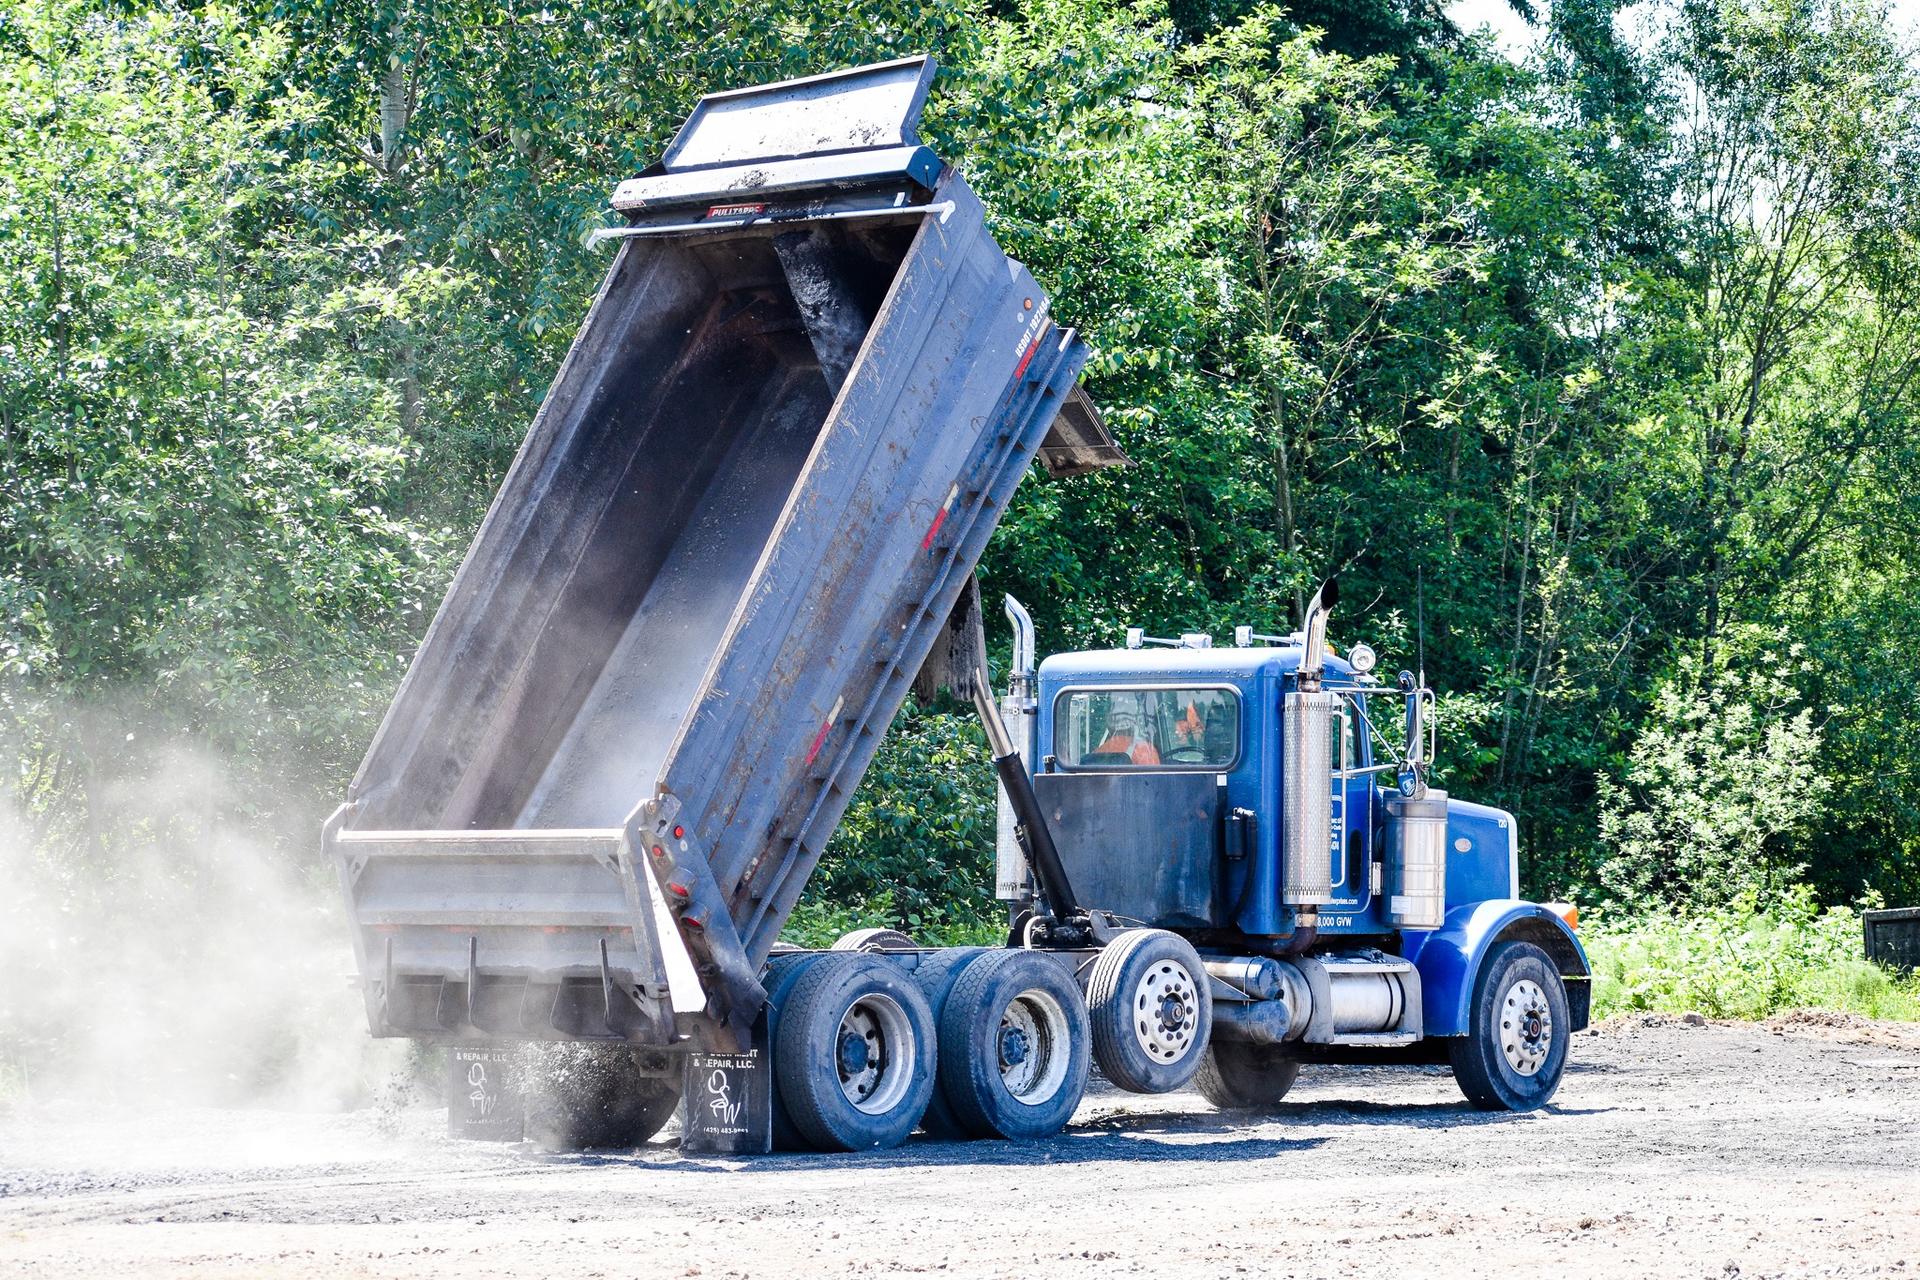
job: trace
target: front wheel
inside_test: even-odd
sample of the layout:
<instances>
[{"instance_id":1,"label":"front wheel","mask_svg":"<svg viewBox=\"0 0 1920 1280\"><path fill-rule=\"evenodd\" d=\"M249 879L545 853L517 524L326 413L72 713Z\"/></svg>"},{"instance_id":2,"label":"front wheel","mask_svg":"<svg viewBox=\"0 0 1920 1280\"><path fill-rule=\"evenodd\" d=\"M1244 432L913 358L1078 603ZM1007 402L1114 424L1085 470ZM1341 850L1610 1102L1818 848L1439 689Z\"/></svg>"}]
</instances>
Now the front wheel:
<instances>
[{"instance_id":1,"label":"front wheel","mask_svg":"<svg viewBox=\"0 0 1920 1280\"><path fill-rule=\"evenodd\" d=\"M1451 1042L1449 1051L1455 1079L1471 1104L1482 1110L1532 1111L1545 1105L1553 1098L1566 1066L1571 1026L1564 984L1550 957L1536 945L1515 941L1496 946L1487 957L1476 982L1467 1034Z\"/></svg>"},{"instance_id":2,"label":"front wheel","mask_svg":"<svg viewBox=\"0 0 1920 1280\"><path fill-rule=\"evenodd\" d=\"M1209 1045L1194 1079L1195 1088L1217 1108L1230 1111L1262 1110L1277 1105L1295 1082L1301 1067L1277 1046L1215 1041Z\"/></svg>"},{"instance_id":3,"label":"front wheel","mask_svg":"<svg viewBox=\"0 0 1920 1280\"><path fill-rule=\"evenodd\" d=\"M1138 929L1124 932L1103 948L1089 976L1087 990L1093 1055L1108 1080L1120 1089L1141 1093L1168 1093L1187 1084L1197 1071L1212 1030L1211 992L1199 955L1185 939L1164 930Z\"/></svg>"}]
</instances>

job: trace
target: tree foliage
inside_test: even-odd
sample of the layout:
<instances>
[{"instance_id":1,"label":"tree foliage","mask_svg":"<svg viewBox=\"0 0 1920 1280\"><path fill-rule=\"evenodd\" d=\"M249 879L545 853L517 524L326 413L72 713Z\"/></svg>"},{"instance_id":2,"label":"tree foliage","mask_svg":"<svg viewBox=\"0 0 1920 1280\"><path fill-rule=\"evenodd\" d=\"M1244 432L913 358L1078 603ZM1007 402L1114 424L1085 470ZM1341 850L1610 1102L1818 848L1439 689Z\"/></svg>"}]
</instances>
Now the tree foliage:
<instances>
[{"instance_id":1,"label":"tree foliage","mask_svg":"<svg viewBox=\"0 0 1920 1280\"><path fill-rule=\"evenodd\" d=\"M1115 641L1124 627L1286 630L1316 578L1346 575L1337 635L1424 665L1448 695L1447 783L1519 813L1532 891L1676 895L1807 876L1826 900L1920 894L1920 777L1904 744L1918 712L1916 372L1920 372L1920 104L1913 51L1866 0L1672 0L1624 15L1608 0L1556 4L1538 50L1517 64L1418 5L1057 0L599 6L455 0L225 0L133 6L89 0L0 0L0 689L11 792L47 860L103 876L137 843L191 849L207 827L230 822L298 850L348 775L606 267L585 244L612 185L655 158L699 93L927 49L943 60L926 132L986 198L996 233L1098 348L1087 381L1136 468L1021 488L983 564L988 587L1023 599L1051 650ZM957 927L985 920L992 783L957 707L903 715L834 846L815 892Z\"/></svg>"}]
</instances>

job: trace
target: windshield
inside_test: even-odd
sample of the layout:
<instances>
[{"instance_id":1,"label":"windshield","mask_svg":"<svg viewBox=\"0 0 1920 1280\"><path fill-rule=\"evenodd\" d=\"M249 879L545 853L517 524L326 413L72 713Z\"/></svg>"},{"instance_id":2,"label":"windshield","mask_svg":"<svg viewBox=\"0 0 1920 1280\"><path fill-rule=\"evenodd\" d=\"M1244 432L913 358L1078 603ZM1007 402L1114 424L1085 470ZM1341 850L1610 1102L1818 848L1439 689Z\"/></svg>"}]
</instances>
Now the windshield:
<instances>
[{"instance_id":1,"label":"windshield","mask_svg":"<svg viewBox=\"0 0 1920 1280\"><path fill-rule=\"evenodd\" d=\"M1065 768L1080 769L1170 768L1222 770L1232 765L1238 755L1239 701L1235 690L1219 688L1136 688L1064 691L1055 702L1054 753Z\"/></svg>"}]
</instances>

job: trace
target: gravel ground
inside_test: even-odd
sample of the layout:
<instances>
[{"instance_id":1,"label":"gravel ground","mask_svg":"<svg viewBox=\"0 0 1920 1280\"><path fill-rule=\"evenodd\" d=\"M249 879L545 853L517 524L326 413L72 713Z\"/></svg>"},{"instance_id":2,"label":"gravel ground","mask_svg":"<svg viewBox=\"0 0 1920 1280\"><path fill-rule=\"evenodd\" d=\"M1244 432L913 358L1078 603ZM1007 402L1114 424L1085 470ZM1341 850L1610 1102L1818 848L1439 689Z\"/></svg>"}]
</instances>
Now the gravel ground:
<instances>
[{"instance_id":1,"label":"gravel ground","mask_svg":"<svg viewBox=\"0 0 1920 1280\"><path fill-rule=\"evenodd\" d=\"M1146 1099L1103 1089L1090 1095L1067 1134L1043 1144L914 1142L896 1152L737 1161L683 1158L664 1140L632 1153L559 1156L441 1138L445 1113L424 1108L325 1115L203 1109L114 1118L41 1111L0 1122L0 1276L835 1276L923 1271L965 1277L1116 1273L1189 1277L1434 1275L1657 1276L1920 1276L1920 1029L1830 1015L1794 1015L1771 1024L1690 1025L1664 1016L1613 1022L1576 1038L1573 1063L1554 1107L1532 1115L1485 1115L1466 1108L1444 1070L1312 1070L1273 1114L1232 1120L1188 1092Z\"/></svg>"}]
</instances>

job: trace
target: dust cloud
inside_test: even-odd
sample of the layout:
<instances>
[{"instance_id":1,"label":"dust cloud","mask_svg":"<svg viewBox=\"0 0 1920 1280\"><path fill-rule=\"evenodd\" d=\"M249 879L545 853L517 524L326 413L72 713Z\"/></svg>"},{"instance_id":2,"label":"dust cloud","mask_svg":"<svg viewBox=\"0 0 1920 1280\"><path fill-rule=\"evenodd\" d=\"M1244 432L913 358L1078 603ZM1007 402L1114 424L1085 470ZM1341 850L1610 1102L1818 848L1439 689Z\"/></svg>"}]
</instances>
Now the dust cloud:
<instances>
[{"instance_id":1,"label":"dust cloud","mask_svg":"<svg viewBox=\"0 0 1920 1280\"><path fill-rule=\"evenodd\" d=\"M369 1038L331 870L320 865L317 828L307 857L267 849L213 817L204 801L217 770L184 754L163 776L142 783L144 794L118 798L143 820L119 830L113 843L70 840L62 852L37 846L22 814L0 806L0 1116L165 1108L258 1106L297 1111L336 1111L370 1106L408 1073L408 1045Z\"/></svg>"}]
</instances>

